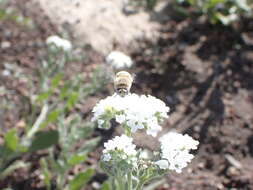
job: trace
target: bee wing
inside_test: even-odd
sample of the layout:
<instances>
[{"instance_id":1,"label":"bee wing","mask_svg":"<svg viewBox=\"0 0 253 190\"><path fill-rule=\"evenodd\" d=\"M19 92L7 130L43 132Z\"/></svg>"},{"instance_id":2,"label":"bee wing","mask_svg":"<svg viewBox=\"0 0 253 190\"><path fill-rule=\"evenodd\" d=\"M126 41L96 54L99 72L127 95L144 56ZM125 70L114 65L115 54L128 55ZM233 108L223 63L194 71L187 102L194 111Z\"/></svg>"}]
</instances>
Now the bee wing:
<instances>
[{"instance_id":1,"label":"bee wing","mask_svg":"<svg viewBox=\"0 0 253 190\"><path fill-rule=\"evenodd\" d=\"M102 70L103 68L103 72L106 74L107 80L110 82L108 83L113 83L114 82L115 74L112 68L105 65L103 65Z\"/></svg>"},{"instance_id":2,"label":"bee wing","mask_svg":"<svg viewBox=\"0 0 253 190\"><path fill-rule=\"evenodd\" d=\"M109 81L110 83L114 83L115 75L112 71L110 74L109 72Z\"/></svg>"},{"instance_id":3,"label":"bee wing","mask_svg":"<svg viewBox=\"0 0 253 190\"><path fill-rule=\"evenodd\" d=\"M136 81L137 74L133 73L134 74L131 74L133 81L134 84Z\"/></svg>"},{"instance_id":4,"label":"bee wing","mask_svg":"<svg viewBox=\"0 0 253 190\"><path fill-rule=\"evenodd\" d=\"M142 79L141 79L139 74L133 73L135 74L132 74L133 81L132 88L134 85L134 88L141 88L142 84Z\"/></svg>"}]
</instances>

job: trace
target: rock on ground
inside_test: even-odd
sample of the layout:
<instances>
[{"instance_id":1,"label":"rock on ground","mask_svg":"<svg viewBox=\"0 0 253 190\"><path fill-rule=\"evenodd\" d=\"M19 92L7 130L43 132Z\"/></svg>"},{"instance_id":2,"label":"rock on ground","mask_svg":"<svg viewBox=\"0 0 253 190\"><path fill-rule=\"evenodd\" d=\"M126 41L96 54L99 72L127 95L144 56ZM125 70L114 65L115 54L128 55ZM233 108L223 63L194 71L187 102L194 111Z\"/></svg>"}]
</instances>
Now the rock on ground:
<instances>
[{"instance_id":1,"label":"rock on ground","mask_svg":"<svg viewBox=\"0 0 253 190\"><path fill-rule=\"evenodd\" d=\"M43 10L49 17L53 23L62 26L67 26L67 27L75 38L76 42L80 44L89 44L96 50L104 54L106 54L116 47L124 51L127 47L132 49L138 48L138 43L137 41L141 39L152 40L156 39L159 26L158 22L151 21L149 13L142 11L129 15L125 15L122 10L124 4L122 0L49 0L33 0L34 2L39 4Z\"/></svg>"}]
</instances>

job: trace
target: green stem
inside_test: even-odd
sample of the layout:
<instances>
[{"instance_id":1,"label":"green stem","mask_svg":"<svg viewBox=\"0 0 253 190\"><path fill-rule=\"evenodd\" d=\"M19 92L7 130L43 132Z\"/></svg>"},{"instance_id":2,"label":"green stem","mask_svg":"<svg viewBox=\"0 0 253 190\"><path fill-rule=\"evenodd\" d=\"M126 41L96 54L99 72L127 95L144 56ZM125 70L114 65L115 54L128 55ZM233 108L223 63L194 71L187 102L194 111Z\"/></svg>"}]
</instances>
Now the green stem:
<instances>
[{"instance_id":1,"label":"green stem","mask_svg":"<svg viewBox=\"0 0 253 190\"><path fill-rule=\"evenodd\" d=\"M165 183L166 181L166 179L161 179L160 181L156 181L156 182L149 184L151 185L145 186L145 190L153 190L159 186Z\"/></svg>"},{"instance_id":2,"label":"green stem","mask_svg":"<svg viewBox=\"0 0 253 190\"><path fill-rule=\"evenodd\" d=\"M31 164L23 162L24 161L17 161L13 163L2 171L1 170L0 176L0 180L2 180L16 170L16 169L25 168L29 167Z\"/></svg>"},{"instance_id":3,"label":"green stem","mask_svg":"<svg viewBox=\"0 0 253 190\"><path fill-rule=\"evenodd\" d=\"M115 180L115 178L111 176L109 180L110 185L111 189L112 190L117 190L117 186Z\"/></svg>"},{"instance_id":4,"label":"green stem","mask_svg":"<svg viewBox=\"0 0 253 190\"><path fill-rule=\"evenodd\" d=\"M49 106L47 104L43 104L45 105L43 106L40 114L36 121L32 127L28 132L27 137L27 139L30 139L34 134L35 133L37 132L42 122L44 121L49 110Z\"/></svg>"},{"instance_id":5,"label":"green stem","mask_svg":"<svg viewBox=\"0 0 253 190\"><path fill-rule=\"evenodd\" d=\"M60 175L58 175L56 181L57 184L56 187L57 190L62 190L62 176Z\"/></svg>"},{"instance_id":6,"label":"green stem","mask_svg":"<svg viewBox=\"0 0 253 190\"><path fill-rule=\"evenodd\" d=\"M124 184L125 185L122 179L123 177L122 176L118 176L117 179L118 189L116 190L125 190Z\"/></svg>"},{"instance_id":7,"label":"green stem","mask_svg":"<svg viewBox=\"0 0 253 190\"><path fill-rule=\"evenodd\" d=\"M142 181L137 185L136 190L142 190L144 185L147 181Z\"/></svg>"},{"instance_id":8,"label":"green stem","mask_svg":"<svg viewBox=\"0 0 253 190\"><path fill-rule=\"evenodd\" d=\"M127 177L127 184L128 190L132 190L132 173L130 172L128 172Z\"/></svg>"},{"instance_id":9,"label":"green stem","mask_svg":"<svg viewBox=\"0 0 253 190\"><path fill-rule=\"evenodd\" d=\"M142 190L144 185L145 185L145 183L149 181L151 178L149 177L145 177L141 179L138 184L136 188L136 190Z\"/></svg>"}]
</instances>

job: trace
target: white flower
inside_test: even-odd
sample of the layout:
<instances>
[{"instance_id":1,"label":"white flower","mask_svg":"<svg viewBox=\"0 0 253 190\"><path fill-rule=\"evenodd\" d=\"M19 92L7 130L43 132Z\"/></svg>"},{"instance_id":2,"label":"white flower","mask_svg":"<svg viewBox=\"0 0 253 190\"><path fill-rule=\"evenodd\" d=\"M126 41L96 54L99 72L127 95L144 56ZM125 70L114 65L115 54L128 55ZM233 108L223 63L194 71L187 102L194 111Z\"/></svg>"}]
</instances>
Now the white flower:
<instances>
[{"instance_id":1,"label":"white flower","mask_svg":"<svg viewBox=\"0 0 253 190\"><path fill-rule=\"evenodd\" d=\"M48 45L53 44L59 48L61 48L66 51L69 51L72 47L72 45L70 41L64 39L54 35L55 36L51 36L47 38L46 42Z\"/></svg>"},{"instance_id":2,"label":"white flower","mask_svg":"<svg viewBox=\"0 0 253 190\"><path fill-rule=\"evenodd\" d=\"M168 159L169 165L169 169L172 170L176 171L177 173L181 173L183 168L187 166L188 163L192 160L194 156L191 154L189 154L189 151L172 151L169 156L168 153L165 157Z\"/></svg>"},{"instance_id":3,"label":"white flower","mask_svg":"<svg viewBox=\"0 0 253 190\"><path fill-rule=\"evenodd\" d=\"M126 121L126 116L122 114L120 115L116 115L115 119L116 119L117 122L121 124Z\"/></svg>"},{"instance_id":4,"label":"white flower","mask_svg":"<svg viewBox=\"0 0 253 190\"><path fill-rule=\"evenodd\" d=\"M117 69L126 68L130 68L133 64L133 62L130 57L121 52L117 51L112 51L106 58L106 63L110 65L114 68Z\"/></svg>"},{"instance_id":5,"label":"white flower","mask_svg":"<svg viewBox=\"0 0 253 190\"><path fill-rule=\"evenodd\" d=\"M162 136L159 140L161 143L161 145L162 149L169 150L169 149L178 150L184 150L197 149L197 144L198 146L199 142L193 139L187 134L183 135L175 132L168 132L168 133Z\"/></svg>"},{"instance_id":6,"label":"white flower","mask_svg":"<svg viewBox=\"0 0 253 190\"><path fill-rule=\"evenodd\" d=\"M102 127L104 123L104 120L100 119L99 118L98 123L99 128L103 128Z\"/></svg>"},{"instance_id":7,"label":"white flower","mask_svg":"<svg viewBox=\"0 0 253 190\"><path fill-rule=\"evenodd\" d=\"M111 159L111 155L109 154L103 154L102 159L104 161L110 161Z\"/></svg>"},{"instance_id":8,"label":"white flower","mask_svg":"<svg viewBox=\"0 0 253 190\"><path fill-rule=\"evenodd\" d=\"M149 118L148 121L149 124L150 122L150 125L148 129L147 130L147 134L155 137L157 134L162 128L158 123L157 118Z\"/></svg>"},{"instance_id":9,"label":"white flower","mask_svg":"<svg viewBox=\"0 0 253 190\"><path fill-rule=\"evenodd\" d=\"M174 170L179 173L180 173L183 168L187 166L188 163L192 160L194 156L188 152L192 149L197 149L197 144L198 146L199 142L193 139L188 135L184 135L174 132L169 132L160 138L159 141L161 142L161 146L162 158L167 160L169 165L167 169Z\"/></svg>"},{"instance_id":10,"label":"white flower","mask_svg":"<svg viewBox=\"0 0 253 190\"><path fill-rule=\"evenodd\" d=\"M157 134L162 128L159 124L162 120L168 117L167 113L169 112L169 109L164 102L152 96L147 96L143 95L141 96L134 94L130 94L124 97L120 96L116 94L108 97L102 100L94 107L92 111L94 114L92 121L101 120L109 116L108 120L109 119L115 118L116 122L124 125L130 128L131 132L135 132L139 129L146 129L148 135L156 136ZM99 125L100 127L103 125Z\"/></svg>"},{"instance_id":11,"label":"white flower","mask_svg":"<svg viewBox=\"0 0 253 190\"><path fill-rule=\"evenodd\" d=\"M139 157L143 159L148 159L149 157L149 152L147 150L143 150L142 152L141 150Z\"/></svg>"},{"instance_id":12,"label":"white flower","mask_svg":"<svg viewBox=\"0 0 253 190\"><path fill-rule=\"evenodd\" d=\"M108 141L109 142L104 143L105 150L104 148L103 153L103 158L107 158L102 160L108 161L111 159L110 154L112 152L117 151L115 152L120 151L122 154L122 159L127 159L127 157L132 157L136 155L137 153L137 151L135 149L136 147L137 146L132 143L133 139L125 135L121 135L123 136L117 136L113 139ZM107 155L109 154L110 156Z\"/></svg>"},{"instance_id":13,"label":"white flower","mask_svg":"<svg viewBox=\"0 0 253 190\"><path fill-rule=\"evenodd\" d=\"M168 169L169 167L168 161L166 160L158 160L160 161L156 161L155 164L159 166L160 169Z\"/></svg>"}]
</instances>

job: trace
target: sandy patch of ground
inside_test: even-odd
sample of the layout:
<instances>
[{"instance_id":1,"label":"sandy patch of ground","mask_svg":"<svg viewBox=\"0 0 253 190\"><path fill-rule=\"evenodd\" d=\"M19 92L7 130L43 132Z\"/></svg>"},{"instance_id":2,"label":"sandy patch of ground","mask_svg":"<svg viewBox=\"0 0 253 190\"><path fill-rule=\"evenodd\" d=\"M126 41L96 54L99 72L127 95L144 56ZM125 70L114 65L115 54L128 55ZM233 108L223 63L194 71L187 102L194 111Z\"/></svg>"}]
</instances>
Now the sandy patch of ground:
<instances>
[{"instance_id":1,"label":"sandy patch of ground","mask_svg":"<svg viewBox=\"0 0 253 190\"><path fill-rule=\"evenodd\" d=\"M140 10L137 14L125 15L122 10L124 5L123 1L119 0L53 0L32 0L39 4L43 10L56 25L65 27L71 32L79 44L89 44L96 50L104 54L105 54L115 48L120 49L124 51L127 47L132 49L138 48L138 40L143 39L155 40L158 36L157 33L159 26L158 22L151 21L150 15L146 12Z\"/></svg>"}]
</instances>

